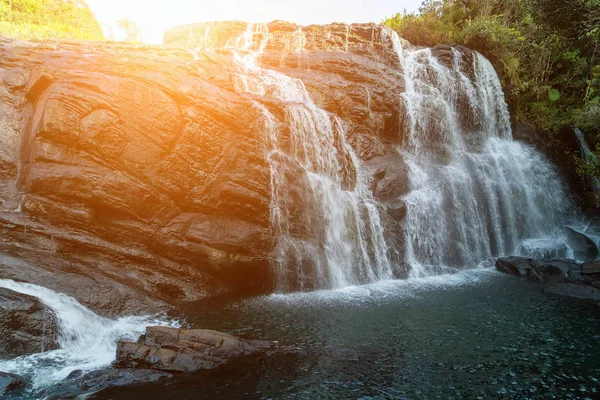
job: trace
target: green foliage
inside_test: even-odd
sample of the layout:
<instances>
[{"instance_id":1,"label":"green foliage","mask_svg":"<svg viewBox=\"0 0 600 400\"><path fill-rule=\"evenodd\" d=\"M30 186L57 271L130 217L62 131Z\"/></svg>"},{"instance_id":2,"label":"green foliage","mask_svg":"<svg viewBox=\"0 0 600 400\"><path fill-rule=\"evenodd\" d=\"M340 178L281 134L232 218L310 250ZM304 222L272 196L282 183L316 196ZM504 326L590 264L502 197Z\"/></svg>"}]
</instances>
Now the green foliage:
<instances>
[{"instance_id":1,"label":"green foliage","mask_svg":"<svg viewBox=\"0 0 600 400\"><path fill-rule=\"evenodd\" d=\"M600 181L600 145L597 145L595 151L592 151L590 156L585 160L578 158L577 161L577 172L582 178L587 179L596 180Z\"/></svg>"},{"instance_id":2,"label":"green foliage","mask_svg":"<svg viewBox=\"0 0 600 400\"><path fill-rule=\"evenodd\" d=\"M5 36L26 39L67 39L100 40L104 39L100 25L87 5L84 0L0 0L0 36Z\"/></svg>"}]
</instances>

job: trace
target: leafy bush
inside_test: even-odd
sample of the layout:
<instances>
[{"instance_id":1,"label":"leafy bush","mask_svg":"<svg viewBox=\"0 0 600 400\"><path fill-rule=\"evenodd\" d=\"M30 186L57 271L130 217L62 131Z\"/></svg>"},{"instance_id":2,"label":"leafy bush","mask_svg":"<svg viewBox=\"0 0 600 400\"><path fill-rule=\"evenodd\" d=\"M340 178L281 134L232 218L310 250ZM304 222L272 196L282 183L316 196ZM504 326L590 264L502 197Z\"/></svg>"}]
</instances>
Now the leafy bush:
<instances>
[{"instance_id":1,"label":"leafy bush","mask_svg":"<svg viewBox=\"0 0 600 400\"><path fill-rule=\"evenodd\" d=\"M100 40L104 39L100 25L87 5L84 0L0 0L0 36L5 36L26 39L67 39Z\"/></svg>"}]
</instances>

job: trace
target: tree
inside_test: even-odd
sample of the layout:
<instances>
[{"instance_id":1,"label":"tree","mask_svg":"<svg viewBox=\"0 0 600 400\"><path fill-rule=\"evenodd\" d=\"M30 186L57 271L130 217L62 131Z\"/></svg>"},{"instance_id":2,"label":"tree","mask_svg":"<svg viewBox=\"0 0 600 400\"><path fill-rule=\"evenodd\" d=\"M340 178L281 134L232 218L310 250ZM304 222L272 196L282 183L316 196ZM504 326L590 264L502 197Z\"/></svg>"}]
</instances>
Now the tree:
<instances>
[{"instance_id":1,"label":"tree","mask_svg":"<svg viewBox=\"0 0 600 400\"><path fill-rule=\"evenodd\" d=\"M84 0L0 0L0 36L6 36L27 39L73 39L100 40L104 39L100 25Z\"/></svg>"},{"instance_id":2,"label":"tree","mask_svg":"<svg viewBox=\"0 0 600 400\"><path fill-rule=\"evenodd\" d=\"M135 43L140 42L141 36L141 31L137 24L131 20L127 17L123 17L117 21L117 26L124 30L126 37L125 41Z\"/></svg>"}]
</instances>

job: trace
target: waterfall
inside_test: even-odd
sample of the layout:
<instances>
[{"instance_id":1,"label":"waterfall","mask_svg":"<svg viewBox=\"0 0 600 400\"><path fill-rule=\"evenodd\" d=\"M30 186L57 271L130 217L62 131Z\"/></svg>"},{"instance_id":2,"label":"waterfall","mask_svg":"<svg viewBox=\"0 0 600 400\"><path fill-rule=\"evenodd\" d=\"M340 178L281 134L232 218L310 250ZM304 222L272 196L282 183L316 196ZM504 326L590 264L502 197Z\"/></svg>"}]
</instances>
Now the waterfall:
<instances>
[{"instance_id":1,"label":"waterfall","mask_svg":"<svg viewBox=\"0 0 600 400\"><path fill-rule=\"evenodd\" d=\"M166 320L148 316L127 316L115 320L99 316L79 303L73 298L46 288L27 283L17 282L7 279L0 279L0 287L31 296L38 299L55 314L59 329L58 335L59 349L20 357L10 360L0 360L0 371L18 374L31 378L34 389L65 379L74 370L78 369L87 371L108 366L116 358L116 342L123 339L135 341L145 330L146 326L153 325L163 325L178 326L178 322L167 322Z\"/></svg>"},{"instance_id":2,"label":"waterfall","mask_svg":"<svg viewBox=\"0 0 600 400\"><path fill-rule=\"evenodd\" d=\"M395 32L388 32L402 65L405 81L405 92L398 95L405 112L402 152L409 167L412 190L404 199L407 205L406 234L406 261L411 267L411 276L416 277L440 273L466 267L474 267L488 257L508 255L514 252L521 239L546 237L571 217L572 204L556 169L538 152L531 147L512 140L509 115L499 79L491 63L479 53L462 51L453 48L440 59L429 49L403 49Z\"/></svg>"},{"instance_id":3,"label":"waterfall","mask_svg":"<svg viewBox=\"0 0 600 400\"><path fill-rule=\"evenodd\" d=\"M261 24L249 24L246 33L235 40L235 48L239 50L237 58L240 69L236 90L274 98L284 102L284 127L279 126L274 116L261 103L255 103L264 116L263 134L267 139L265 156L271 169L271 221L276 243L273 263L278 289L282 291L322 288L336 288L390 278L392 273L378 205L373 199L365 177L358 173L360 165L359 159L347 142L345 132L340 120L317 106L310 97L302 81L272 70L260 68L256 60L266 46L269 35L268 26Z\"/></svg>"}]
</instances>

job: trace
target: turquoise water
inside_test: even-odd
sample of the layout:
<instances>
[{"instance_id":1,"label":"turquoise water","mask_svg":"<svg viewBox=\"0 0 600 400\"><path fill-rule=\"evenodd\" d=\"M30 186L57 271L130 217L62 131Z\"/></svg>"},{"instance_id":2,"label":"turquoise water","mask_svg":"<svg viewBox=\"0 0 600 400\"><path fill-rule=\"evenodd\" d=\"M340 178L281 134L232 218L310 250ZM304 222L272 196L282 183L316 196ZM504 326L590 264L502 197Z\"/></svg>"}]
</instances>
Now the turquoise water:
<instances>
[{"instance_id":1,"label":"turquoise water","mask_svg":"<svg viewBox=\"0 0 600 400\"><path fill-rule=\"evenodd\" d=\"M340 290L286 295L260 296L242 299L215 299L198 303L184 312L191 327L217 329L248 337L279 341L285 349L274 355L241 360L221 369L184 376L162 384L110 390L94 395L96 399L197 398L304 399L487 398L600 398L600 311L596 304L567 301L543 295L538 284L509 277L491 270L474 270L455 275L403 281L391 281Z\"/></svg>"}]
</instances>

